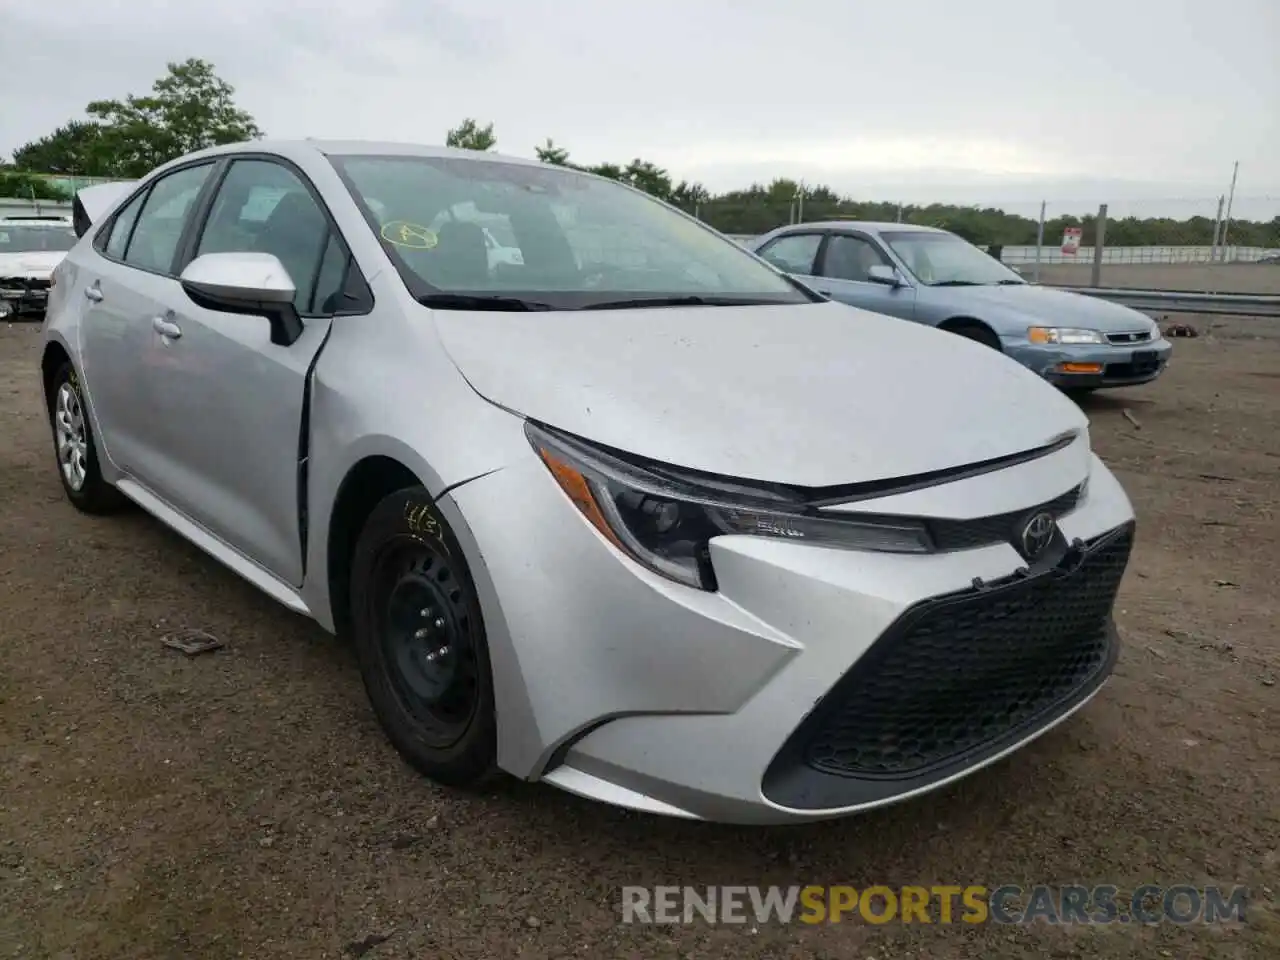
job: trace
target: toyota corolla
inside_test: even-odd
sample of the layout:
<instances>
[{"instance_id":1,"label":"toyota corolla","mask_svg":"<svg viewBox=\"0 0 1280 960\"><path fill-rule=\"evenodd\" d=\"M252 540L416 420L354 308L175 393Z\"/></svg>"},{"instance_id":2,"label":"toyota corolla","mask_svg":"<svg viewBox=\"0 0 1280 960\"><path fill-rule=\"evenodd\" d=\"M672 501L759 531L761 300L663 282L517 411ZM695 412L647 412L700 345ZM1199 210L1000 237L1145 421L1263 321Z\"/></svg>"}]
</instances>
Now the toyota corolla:
<instances>
[{"instance_id":1,"label":"toyota corolla","mask_svg":"<svg viewBox=\"0 0 1280 960\"><path fill-rule=\"evenodd\" d=\"M753 823L816 819L868 809L934 789L997 760L1064 720L1098 692L1118 655L1112 610L1135 530L1129 499L1093 451L1081 410L1035 374L979 344L823 299L705 225L627 186L583 173L495 155L399 145L308 141L223 146L175 160L120 192L58 268L46 320L42 368L58 474L73 506L97 514L133 501L283 604L352 642L373 709L392 743L415 768L444 784L471 786L500 771L627 807L674 816ZM483 231L498 222L520 257L490 258Z\"/></svg>"}]
</instances>

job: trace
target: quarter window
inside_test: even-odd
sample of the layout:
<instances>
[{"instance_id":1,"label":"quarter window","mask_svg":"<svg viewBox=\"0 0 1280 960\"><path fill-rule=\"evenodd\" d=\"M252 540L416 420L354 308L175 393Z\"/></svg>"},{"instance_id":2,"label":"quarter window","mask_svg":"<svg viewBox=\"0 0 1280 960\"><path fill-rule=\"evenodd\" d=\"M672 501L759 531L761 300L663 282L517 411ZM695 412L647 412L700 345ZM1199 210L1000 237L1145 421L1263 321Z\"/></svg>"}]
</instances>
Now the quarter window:
<instances>
[{"instance_id":1,"label":"quarter window","mask_svg":"<svg viewBox=\"0 0 1280 960\"><path fill-rule=\"evenodd\" d=\"M126 264L161 273L170 273L181 236L194 203L212 168L211 162L178 170L157 180L148 194L124 257Z\"/></svg>"},{"instance_id":2,"label":"quarter window","mask_svg":"<svg viewBox=\"0 0 1280 960\"><path fill-rule=\"evenodd\" d=\"M760 252L761 257L785 272L803 275L813 274L814 261L822 239L820 234L791 234L776 239L764 247Z\"/></svg>"},{"instance_id":3,"label":"quarter window","mask_svg":"<svg viewBox=\"0 0 1280 960\"><path fill-rule=\"evenodd\" d=\"M116 259L124 259L128 242L131 233L140 213L145 196L145 192L130 201L117 215L112 223L105 243L104 252L109 256Z\"/></svg>"}]
</instances>

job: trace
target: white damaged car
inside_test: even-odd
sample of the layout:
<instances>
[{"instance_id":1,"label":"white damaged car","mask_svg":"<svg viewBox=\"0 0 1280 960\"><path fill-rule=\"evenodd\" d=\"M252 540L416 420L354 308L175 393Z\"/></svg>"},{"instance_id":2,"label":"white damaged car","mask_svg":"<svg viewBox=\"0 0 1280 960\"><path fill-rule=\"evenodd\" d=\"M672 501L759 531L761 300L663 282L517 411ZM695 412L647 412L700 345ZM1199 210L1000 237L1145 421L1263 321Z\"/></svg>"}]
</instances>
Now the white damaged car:
<instances>
[{"instance_id":1,"label":"white damaged car","mask_svg":"<svg viewBox=\"0 0 1280 960\"><path fill-rule=\"evenodd\" d=\"M78 240L70 218L63 216L37 216L33 217L7 217L0 220L0 305L0 316L11 314L43 314L48 297L52 272Z\"/></svg>"}]
</instances>

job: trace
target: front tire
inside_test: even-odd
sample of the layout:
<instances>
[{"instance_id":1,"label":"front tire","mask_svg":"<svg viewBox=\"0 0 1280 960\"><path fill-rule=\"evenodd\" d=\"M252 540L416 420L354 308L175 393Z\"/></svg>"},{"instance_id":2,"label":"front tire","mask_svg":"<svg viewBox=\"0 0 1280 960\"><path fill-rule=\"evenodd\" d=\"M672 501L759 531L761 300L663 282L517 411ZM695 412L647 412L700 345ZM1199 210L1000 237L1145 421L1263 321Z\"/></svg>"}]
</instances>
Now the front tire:
<instances>
[{"instance_id":1,"label":"front tire","mask_svg":"<svg viewBox=\"0 0 1280 960\"><path fill-rule=\"evenodd\" d=\"M102 477L95 441L77 372L69 360L57 369L50 384L47 400L59 477L68 500L80 511L93 516L117 512L125 503L124 497Z\"/></svg>"},{"instance_id":2,"label":"front tire","mask_svg":"<svg viewBox=\"0 0 1280 960\"><path fill-rule=\"evenodd\" d=\"M391 493L372 510L358 539L353 556L351 587L352 633L364 684L377 718L396 750L417 770L441 784L464 787L482 784L496 772L496 716L490 660L477 592L459 546L424 487L415 487Z\"/></svg>"},{"instance_id":3,"label":"front tire","mask_svg":"<svg viewBox=\"0 0 1280 960\"><path fill-rule=\"evenodd\" d=\"M975 341L1002 352L1002 349L999 338L991 329L983 325L975 323L962 323L947 328L950 332Z\"/></svg>"}]
</instances>

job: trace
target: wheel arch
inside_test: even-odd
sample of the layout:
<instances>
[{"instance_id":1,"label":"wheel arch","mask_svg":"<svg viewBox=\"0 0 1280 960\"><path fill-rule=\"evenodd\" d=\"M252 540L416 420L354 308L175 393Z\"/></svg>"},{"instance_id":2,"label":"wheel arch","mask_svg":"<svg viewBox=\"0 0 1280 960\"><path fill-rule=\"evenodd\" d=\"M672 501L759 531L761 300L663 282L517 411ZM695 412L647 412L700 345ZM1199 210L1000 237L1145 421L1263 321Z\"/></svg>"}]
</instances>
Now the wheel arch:
<instances>
[{"instance_id":1,"label":"wheel arch","mask_svg":"<svg viewBox=\"0 0 1280 960\"><path fill-rule=\"evenodd\" d=\"M948 318L938 325L939 329L955 334L962 334L966 329L980 332L989 345L999 350L1003 350L999 335L990 324L974 316L968 315L956 315Z\"/></svg>"},{"instance_id":2,"label":"wheel arch","mask_svg":"<svg viewBox=\"0 0 1280 960\"><path fill-rule=\"evenodd\" d=\"M397 490L424 484L417 474L397 458L384 454L372 454L364 457L351 466L338 486L327 524L326 567L329 604L335 633L341 637L347 636L350 624L350 594L351 562L356 542L368 517L378 502Z\"/></svg>"},{"instance_id":3,"label":"wheel arch","mask_svg":"<svg viewBox=\"0 0 1280 960\"><path fill-rule=\"evenodd\" d=\"M65 363L73 362L67 349L59 340L51 339L46 344L42 353L41 362L41 379L46 406L47 408L49 404L49 395L51 391L54 376Z\"/></svg>"}]
</instances>

